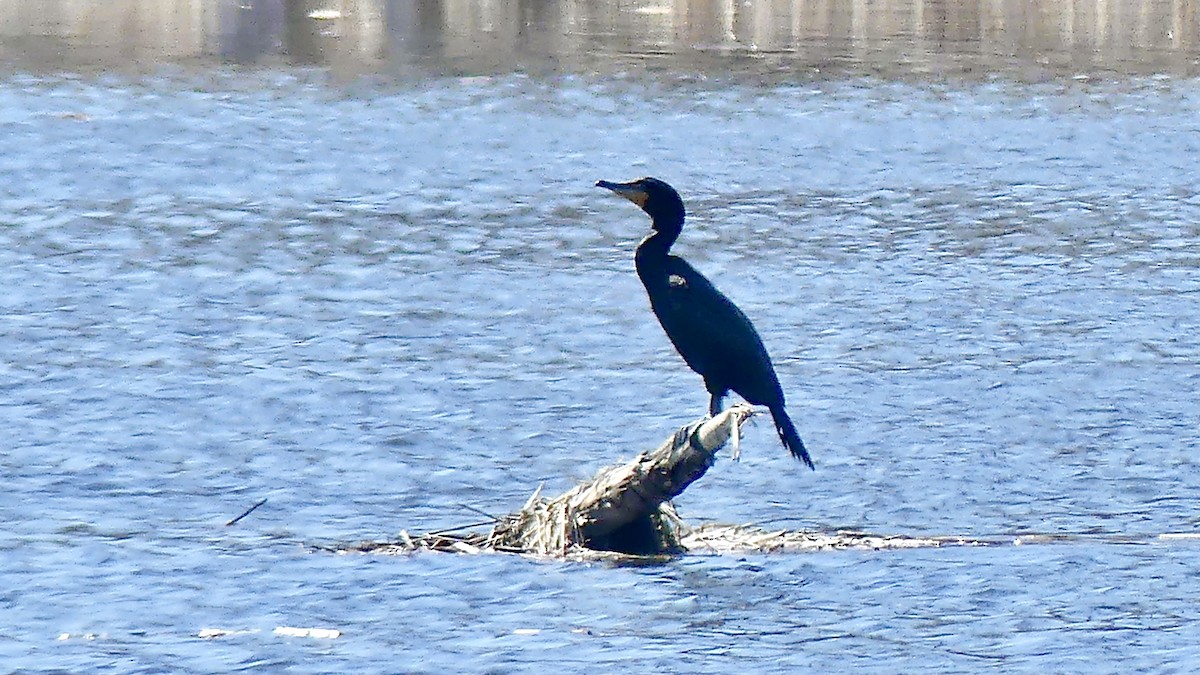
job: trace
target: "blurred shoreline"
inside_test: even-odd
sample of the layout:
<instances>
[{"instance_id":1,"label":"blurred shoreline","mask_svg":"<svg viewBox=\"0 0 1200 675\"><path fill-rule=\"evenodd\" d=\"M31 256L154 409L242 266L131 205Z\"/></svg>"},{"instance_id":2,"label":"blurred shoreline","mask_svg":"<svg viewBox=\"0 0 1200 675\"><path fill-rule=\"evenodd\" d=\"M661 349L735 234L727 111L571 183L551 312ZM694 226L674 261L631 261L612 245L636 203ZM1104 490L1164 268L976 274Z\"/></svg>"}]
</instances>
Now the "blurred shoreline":
<instances>
[{"instance_id":1,"label":"blurred shoreline","mask_svg":"<svg viewBox=\"0 0 1200 675\"><path fill-rule=\"evenodd\" d=\"M978 0L971 2L904 0L751 0L267 0L38 0L0 0L0 53L7 70L61 71L140 67L206 61L251 65L278 63L320 65L355 72L397 72L406 68L466 74L527 70L593 70L606 64L659 64L704 72L717 61L727 67L730 59L752 61L757 68L819 73L851 68L884 74L961 73L1029 68L1052 72L1090 72L1197 74L1200 70L1200 11L1188 0Z\"/></svg>"}]
</instances>

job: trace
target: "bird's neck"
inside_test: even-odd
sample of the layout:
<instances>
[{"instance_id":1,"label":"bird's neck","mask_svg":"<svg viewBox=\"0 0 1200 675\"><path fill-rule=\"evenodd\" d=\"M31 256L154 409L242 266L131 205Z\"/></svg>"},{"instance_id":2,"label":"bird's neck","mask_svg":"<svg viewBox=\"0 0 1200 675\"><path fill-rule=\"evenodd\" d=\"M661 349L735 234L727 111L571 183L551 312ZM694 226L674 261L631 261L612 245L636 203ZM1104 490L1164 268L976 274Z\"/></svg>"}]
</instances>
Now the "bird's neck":
<instances>
[{"instance_id":1,"label":"bird's neck","mask_svg":"<svg viewBox=\"0 0 1200 675\"><path fill-rule=\"evenodd\" d=\"M682 223L672 223L667 226L656 221L654 230L641 241L636 251L636 257L665 257L677 239L682 228Z\"/></svg>"},{"instance_id":2,"label":"bird's neck","mask_svg":"<svg viewBox=\"0 0 1200 675\"><path fill-rule=\"evenodd\" d=\"M635 266L637 274L651 296L653 301L657 291L666 290L668 276L666 272L669 253L671 247L679 233L672 234L659 231L654 231L642 240L635 252Z\"/></svg>"}]
</instances>

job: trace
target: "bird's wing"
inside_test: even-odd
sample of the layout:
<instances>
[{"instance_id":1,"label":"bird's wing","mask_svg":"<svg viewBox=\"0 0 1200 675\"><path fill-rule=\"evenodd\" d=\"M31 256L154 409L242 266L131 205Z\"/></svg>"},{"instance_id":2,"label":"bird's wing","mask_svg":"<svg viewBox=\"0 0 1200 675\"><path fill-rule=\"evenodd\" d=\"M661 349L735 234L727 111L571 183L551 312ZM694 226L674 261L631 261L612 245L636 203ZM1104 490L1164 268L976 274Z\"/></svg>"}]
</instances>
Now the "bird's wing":
<instances>
[{"instance_id":1,"label":"bird's wing","mask_svg":"<svg viewBox=\"0 0 1200 675\"><path fill-rule=\"evenodd\" d=\"M756 397L757 391L742 391L750 380L762 380L768 390L778 386L768 355L754 326L742 311L698 271L680 257L669 256L667 262L668 288L666 294L670 326L664 321L664 327L672 341L693 369L718 383L738 391L745 397Z\"/></svg>"}]
</instances>

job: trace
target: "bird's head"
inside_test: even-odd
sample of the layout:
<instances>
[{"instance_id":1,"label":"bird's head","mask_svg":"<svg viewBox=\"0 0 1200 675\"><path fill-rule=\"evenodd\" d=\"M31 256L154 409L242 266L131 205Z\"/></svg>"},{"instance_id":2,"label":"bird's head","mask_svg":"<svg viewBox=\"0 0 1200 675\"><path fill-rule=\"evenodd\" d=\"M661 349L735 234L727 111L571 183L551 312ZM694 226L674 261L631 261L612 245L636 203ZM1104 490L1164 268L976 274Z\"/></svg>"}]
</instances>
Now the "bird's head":
<instances>
[{"instance_id":1,"label":"bird's head","mask_svg":"<svg viewBox=\"0 0 1200 675\"><path fill-rule=\"evenodd\" d=\"M678 230L682 225L685 212L684 206L681 198L674 188L665 182L650 176L629 182L619 183L602 180L597 182L596 186L608 189L636 204L652 217L652 227L656 230L667 228Z\"/></svg>"}]
</instances>

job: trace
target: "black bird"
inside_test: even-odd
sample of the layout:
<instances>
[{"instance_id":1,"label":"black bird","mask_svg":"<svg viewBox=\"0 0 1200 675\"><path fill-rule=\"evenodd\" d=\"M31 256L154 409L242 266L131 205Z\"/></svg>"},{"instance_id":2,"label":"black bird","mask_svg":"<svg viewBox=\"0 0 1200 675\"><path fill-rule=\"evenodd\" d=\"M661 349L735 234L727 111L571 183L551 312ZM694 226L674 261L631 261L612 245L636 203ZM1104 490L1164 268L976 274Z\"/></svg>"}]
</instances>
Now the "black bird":
<instances>
[{"instance_id":1,"label":"black bird","mask_svg":"<svg viewBox=\"0 0 1200 675\"><path fill-rule=\"evenodd\" d=\"M652 308L667 335L687 364L702 377L711 396L709 412L713 416L721 411L723 400L731 389L752 404L768 407L782 443L792 454L813 469L813 463L786 410L784 396L770 358L754 326L740 309L685 260L668 252L682 231L686 211L679 195L668 183L648 177L625 183L599 181L596 186L608 189L638 205L652 218L652 232L637 247L635 257L636 270L648 294Z\"/></svg>"}]
</instances>

